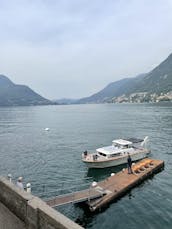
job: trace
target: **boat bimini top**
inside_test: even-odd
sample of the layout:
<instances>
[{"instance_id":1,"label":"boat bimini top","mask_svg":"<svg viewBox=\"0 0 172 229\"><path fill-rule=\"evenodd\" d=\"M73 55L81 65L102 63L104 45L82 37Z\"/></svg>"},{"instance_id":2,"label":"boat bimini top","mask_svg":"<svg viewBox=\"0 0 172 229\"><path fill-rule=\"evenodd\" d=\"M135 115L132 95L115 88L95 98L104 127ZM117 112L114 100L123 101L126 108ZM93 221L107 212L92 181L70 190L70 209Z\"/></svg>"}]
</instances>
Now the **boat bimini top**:
<instances>
[{"instance_id":1,"label":"boat bimini top","mask_svg":"<svg viewBox=\"0 0 172 229\"><path fill-rule=\"evenodd\" d=\"M133 142L121 139L116 139L118 140L114 140L112 141L113 145L117 145L115 144L125 146L127 145L131 145L132 143Z\"/></svg>"}]
</instances>

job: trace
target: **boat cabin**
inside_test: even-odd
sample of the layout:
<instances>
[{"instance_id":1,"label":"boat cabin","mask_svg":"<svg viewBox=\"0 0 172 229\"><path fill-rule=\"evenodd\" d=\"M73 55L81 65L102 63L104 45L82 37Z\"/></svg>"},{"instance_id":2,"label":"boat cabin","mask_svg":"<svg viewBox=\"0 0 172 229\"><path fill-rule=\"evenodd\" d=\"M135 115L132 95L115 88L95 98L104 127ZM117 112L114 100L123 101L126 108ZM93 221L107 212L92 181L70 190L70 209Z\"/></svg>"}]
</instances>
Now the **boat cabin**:
<instances>
[{"instance_id":1,"label":"boat cabin","mask_svg":"<svg viewBox=\"0 0 172 229\"><path fill-rule=\"evenodd\" d=\"M97 157L102 156L106 158L116 157L118 156L122 156L122 155L130 153L132 150L133 152L132 143L132 142L121 139L116 140L112 141L112 145L110 146L108 146L96 149L96 153Z\"/></svg>"}]
</instances>

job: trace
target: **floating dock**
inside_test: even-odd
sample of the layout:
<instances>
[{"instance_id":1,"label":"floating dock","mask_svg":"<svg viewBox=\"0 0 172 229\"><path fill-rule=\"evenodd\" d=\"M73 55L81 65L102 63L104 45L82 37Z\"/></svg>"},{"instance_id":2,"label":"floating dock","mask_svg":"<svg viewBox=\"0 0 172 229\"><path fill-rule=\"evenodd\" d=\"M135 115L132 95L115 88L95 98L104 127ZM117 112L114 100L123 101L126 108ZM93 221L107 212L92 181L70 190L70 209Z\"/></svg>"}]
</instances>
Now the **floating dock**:
<instances>
[{"instance_id":1,"label":"floating dock","mask_svg":"<svg viewBox=\"0 0 172 229\"><path fill-rule=\"evenodd\" d=\"M55 197L45 202L52 207L53 207L73 202L74 203L85 203L89 208L89 210L93 212L99 210L104 207L112 201L116 200L122 196L127 192L133 188L152 175L163 169L164 165L164 161L146 158L137 163L132 166L133 173L128 175L128 171L126 168L119 172L115 174L111 174L111 176L104 180L96 183L96 185L92 186L88 189L68 194Z\"/></svg>"}]
</instances>

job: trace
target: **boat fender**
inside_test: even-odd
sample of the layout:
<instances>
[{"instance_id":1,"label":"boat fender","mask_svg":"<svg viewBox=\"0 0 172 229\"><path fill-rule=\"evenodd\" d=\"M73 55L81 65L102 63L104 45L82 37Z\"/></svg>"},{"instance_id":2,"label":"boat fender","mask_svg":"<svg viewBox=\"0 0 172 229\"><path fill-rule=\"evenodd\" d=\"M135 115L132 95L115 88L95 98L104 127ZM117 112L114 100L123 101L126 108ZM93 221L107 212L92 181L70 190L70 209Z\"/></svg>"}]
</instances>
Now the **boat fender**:
<instances>
[{"instance_id":1,"label":"boat fender","mask_svg":"<svg viewBox=\"0 0 172 229\"><path fill-rule=\"evenodd\" d=\"M92 206L90 206L90 210L91 212L95 211L96 207Z\"/></svg>"},{"instance_id":2,"label":"boat fender","mask_svg":"<svg viewBox=\"0 0 172 229\"><path fill-rule=\"evenodd\" d=\"M92 187L96 187L97 186L97 182L95 181L93 181L91 185Z\"/></svg>"}]
</instances>

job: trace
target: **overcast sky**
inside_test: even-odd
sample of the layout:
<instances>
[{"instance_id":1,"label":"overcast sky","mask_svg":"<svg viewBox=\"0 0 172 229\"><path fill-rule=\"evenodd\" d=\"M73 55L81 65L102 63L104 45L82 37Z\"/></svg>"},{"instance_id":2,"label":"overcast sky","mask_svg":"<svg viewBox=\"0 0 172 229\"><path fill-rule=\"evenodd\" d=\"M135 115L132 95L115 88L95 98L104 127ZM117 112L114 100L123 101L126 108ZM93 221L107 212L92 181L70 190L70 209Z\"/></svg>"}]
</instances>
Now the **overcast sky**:
<instances>
[{"instance_id":1,"label":"overcast sky","mask_svg":"<svg viewBox=\"0 0 172 229\"><path fill-rule=\"evenodd\" d=\"M24 84L29 86L42 95L50 99L67 97L72 98L78 98L88 96L98 91L104 87L109 83L127 77L131 77L141 73L148 72L166 58L172 51L172 0L11 0L0 0L0 73L6 75L13 81L18 84Z\"/></svg>"}]
</instances>

